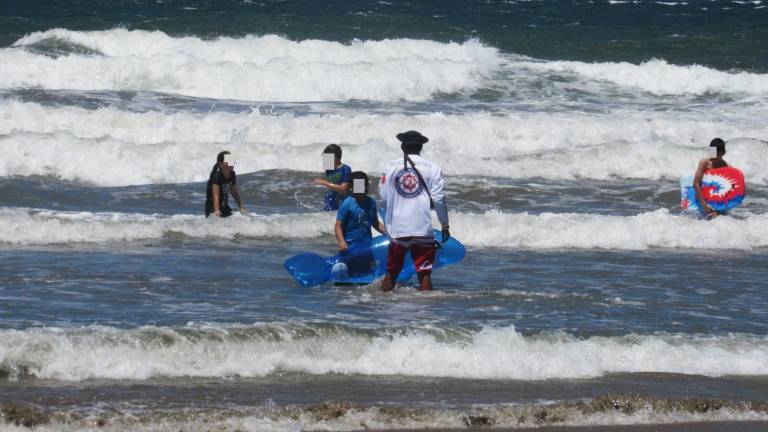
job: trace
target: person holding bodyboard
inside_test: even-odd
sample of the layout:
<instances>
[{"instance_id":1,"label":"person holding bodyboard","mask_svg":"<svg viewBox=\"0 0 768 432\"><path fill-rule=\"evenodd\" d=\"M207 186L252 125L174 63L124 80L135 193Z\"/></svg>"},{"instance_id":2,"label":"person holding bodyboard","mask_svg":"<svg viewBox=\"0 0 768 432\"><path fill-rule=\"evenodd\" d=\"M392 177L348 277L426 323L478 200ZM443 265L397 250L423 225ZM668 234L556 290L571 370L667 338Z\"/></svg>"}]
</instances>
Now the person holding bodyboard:
<instances>
[{"instance_id":1,"label":"person holding bodyboard","mask_svg":"<svg viewBox=\"0 0 768 432\"><path fill-rule=\"evenodd\" d=\"M406 255L410 251L422 291L432 290L431 274L436 255L435 235L432 227L431 208L434 208L442 227L442 241L446 242L450 238L448 213L445 201L444 182L441 168L435 163L421 156L421 151L428 138L416 131L407 131L397 135L403 154L403 158L393 160L386 164L380 183L380 195L386 206L385 226L392 239L388 247L387 262L387 272L382 283L382 290L387 291L392 290L402 269Z\"/></svg>"},{"instance_id":2,"label":"person holding bodyboard","mask_svg":"<svg viewBox=\"0 0 768 432\"><path fill-rule=\"evenodd\" d=\"M688 177L681 179L682 199L681 204L684 211L697 211L700 216L712 219L720 215L726 215L727 211L741 204L745 195L745 185L743 173L736 168L729 165L722 157L726 154L725 143L721 138L714 138L709 145L712 153L710 157L702 159L699 163L695 174L692 179Z\"/></svg>"},{"instance_id":3,"label":"person holding bodyboard","mask_svg":"<svg viewBox=\"0 0 768 432\"><path fill-rule=\"evenodd\" d=\"M368 196L370 181L366 173L361 171L351 172L352 188L352 195L345 198L338 209L334 232L343 258L338 268L334 268L333 273L342 275L346 271L349 276L356 276L370 272L373 261L371 250L372 241L371 228L375 229L381 233L386 234L384 224L378 219L377 206L375 200Z\"/></svg>"},{"instance_id":4,"label":"person holding bodyboard","mask_svg":"<svg viewBox=\"0 0 768 432\"><path fill-rule=\"evenodd\" d=\"M350 173L352 196L343 200L337 214L335 232L340 252L328 258L308 251L288 258L284 264L285 269L301 286L308 287L317 286L329 282L345 284L369 284L384 275L383 290L388 291L394 288L395 282L405 282L414 274L418 274L422 289L432 289L430 274L433 268L457 263L465 257L465 248L460 242L450 236L444 197L442 173L439 166L419 156L422 144L428 139L417 132L407 132L398 136L404 143L403 148L406 152L405 164L408 169L403 171L403 158L387 166L380 190L387 206L386 222L382 223L377 214L375 201L368 195L368 176L363 172ZM442 233L432 229L430 210L430 194L443 227ZM371 228L377 228L385 234L371 239ZM409 197L407 202L399 200L400 191ZM398 185L387 184L387 178L397 179ZM443 242L436 248L436 237L442 237ZM391 237L390 225L398 233ZM425 180L418 179L423 175Z\"/></svg>"}]
</instances>

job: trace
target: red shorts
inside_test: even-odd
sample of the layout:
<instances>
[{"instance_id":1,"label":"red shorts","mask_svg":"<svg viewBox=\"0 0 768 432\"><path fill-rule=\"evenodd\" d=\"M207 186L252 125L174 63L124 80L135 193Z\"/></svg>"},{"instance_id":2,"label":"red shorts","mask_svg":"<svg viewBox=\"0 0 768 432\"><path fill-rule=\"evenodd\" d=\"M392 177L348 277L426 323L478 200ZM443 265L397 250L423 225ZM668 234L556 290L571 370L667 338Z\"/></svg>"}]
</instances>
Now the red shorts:
<instances>
[{"instance_id":1,"label":"red shorts","mask_svg":"<svg viewBox=\"0 0 768 432\"><path fill-rule=\"evenodd\" d=\"M388 249L387 266L388 273L395 274L399 274L403 266L406 253L410 250L417 274L431 274L432 269L436 254L436 250L433 239L429 238L404 237L391 241Z\"/></svg>"}]
</instances>

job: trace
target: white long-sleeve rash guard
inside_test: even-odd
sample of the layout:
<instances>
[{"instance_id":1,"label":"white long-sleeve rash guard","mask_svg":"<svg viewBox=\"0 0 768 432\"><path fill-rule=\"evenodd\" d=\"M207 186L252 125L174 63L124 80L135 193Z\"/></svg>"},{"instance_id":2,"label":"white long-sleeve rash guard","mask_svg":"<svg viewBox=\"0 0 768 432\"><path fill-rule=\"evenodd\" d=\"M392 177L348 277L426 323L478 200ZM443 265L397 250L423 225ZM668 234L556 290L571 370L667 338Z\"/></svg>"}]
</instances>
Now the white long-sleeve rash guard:
<instances>
[{"instance_id":1,"label":"white long-sleeve rash guard","mask_svg":"<svg viewBox=\"0 0 768 432\"><path fill-rule=\"evenodd\" d=\"M380 194L387 211L384 223L390 236L394 238L411 237L433 237L433 232L429 196L423 187L416 174L408 163L408 169L404 169L403 158L398 158L387 163L381 178L380 187ZM448 214L445 199L443 174L439 165L418 155L409 155L426 183L430 193L438 219L443 226L448 226Z\"/></svg>"}]
</instances>

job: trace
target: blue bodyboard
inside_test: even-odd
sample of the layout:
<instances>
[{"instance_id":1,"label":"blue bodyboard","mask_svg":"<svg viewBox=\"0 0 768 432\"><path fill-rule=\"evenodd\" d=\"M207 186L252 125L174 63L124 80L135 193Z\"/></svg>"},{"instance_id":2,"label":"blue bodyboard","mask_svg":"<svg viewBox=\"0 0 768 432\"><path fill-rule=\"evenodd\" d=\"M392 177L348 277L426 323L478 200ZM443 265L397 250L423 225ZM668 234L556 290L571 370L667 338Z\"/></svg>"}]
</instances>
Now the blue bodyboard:
<instances>
[{"instance_id":1,"label":"blue bodyboard","mask_svg":"<svg viewBox=\"0 0 768 432\"><path fill-rule=\"evenodd\" d=\"M369 284L386 273L387 253L390 240L387 236L382 235L373 239L371 244L359 246L330 257L325 257L312 253L299 254L285 261L284 265L289 274L302 286L308 287L320 285L327 283ZM452 237L437 249L435 262L433 268L455 263L463 259L465 255L465 247L458 241ZM412 258L408 252L402 270L398 278L398 282L406 282L415 274L415 270ZM441 238L441 231L434 230L435 238Z\"/></svg>"}]
</instances>

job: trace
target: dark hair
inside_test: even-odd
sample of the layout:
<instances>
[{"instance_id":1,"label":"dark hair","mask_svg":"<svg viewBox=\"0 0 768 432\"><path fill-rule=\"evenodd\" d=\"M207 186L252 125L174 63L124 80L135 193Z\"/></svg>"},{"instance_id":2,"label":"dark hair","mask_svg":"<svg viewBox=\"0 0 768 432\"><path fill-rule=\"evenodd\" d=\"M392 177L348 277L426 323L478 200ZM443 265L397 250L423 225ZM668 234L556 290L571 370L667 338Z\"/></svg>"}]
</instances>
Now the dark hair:
<instances>
[{"instance_id":1,"label":"dark hair","mask_svg":"<svg viewBox=\"0 0 768 432\"><path fill-rule=\"evenodd\" d=\"M228 151L223 151L217 154L217 162L213 165L210 176L209 177L214 175L215 172L220 169L218 164L224 161L224 156L231 153Z\"/></svg>"},{"instance_id":2,"label":"dark hair","mask_svg":"<svg viewBox=\"0 0 768 432\"><path fill-rule=\"evenodd\" d=\"M407 154L420 154L423 148L423 144L406 143L402 143L401 146L402 151Z\"/></svg>"},{"instance_id":3,"label":"dark hair","mask_svg":"<svg viewBox=\"0 0 768 432\"><path fill-rule=\"evenodd\" d=\"M725 153L725 141L720 138L714 138L710 143L709 147L716 147L718 153Z\"/></svg>"},{"instance_id":4,"label":"dark hair","mask_svg":"<svg viewBox=\"0 0 768 432\"><path fill-rule=\"evenodd\" d=\"M324 148L323 154L324 153L330 153L334 154L337 159L341 161L342 153L342 149L336 144L330 144Z\"/></svg>"},{"instance_id":5,"label":"dark hair","mask_svg":"<svg viewBox=\"0 0 768 432\"><path fill-rule=\"evenodd\" d=\"M217 154L217 162L223 162L224 160L224 156L231 153L228 151L223 151Z\"/></svg>"},{"instance_id":6,"label":"dark hair","mask_svg":"<svg viewBox=\"0 0 768 432\"><path fill-rule=\"evenodd\" d=\"M351 178L354 179L365 179L368 184L370 180L368 176L365 172L361 171L355 171L351 173Z\"/></svg>"}]
</instances>

